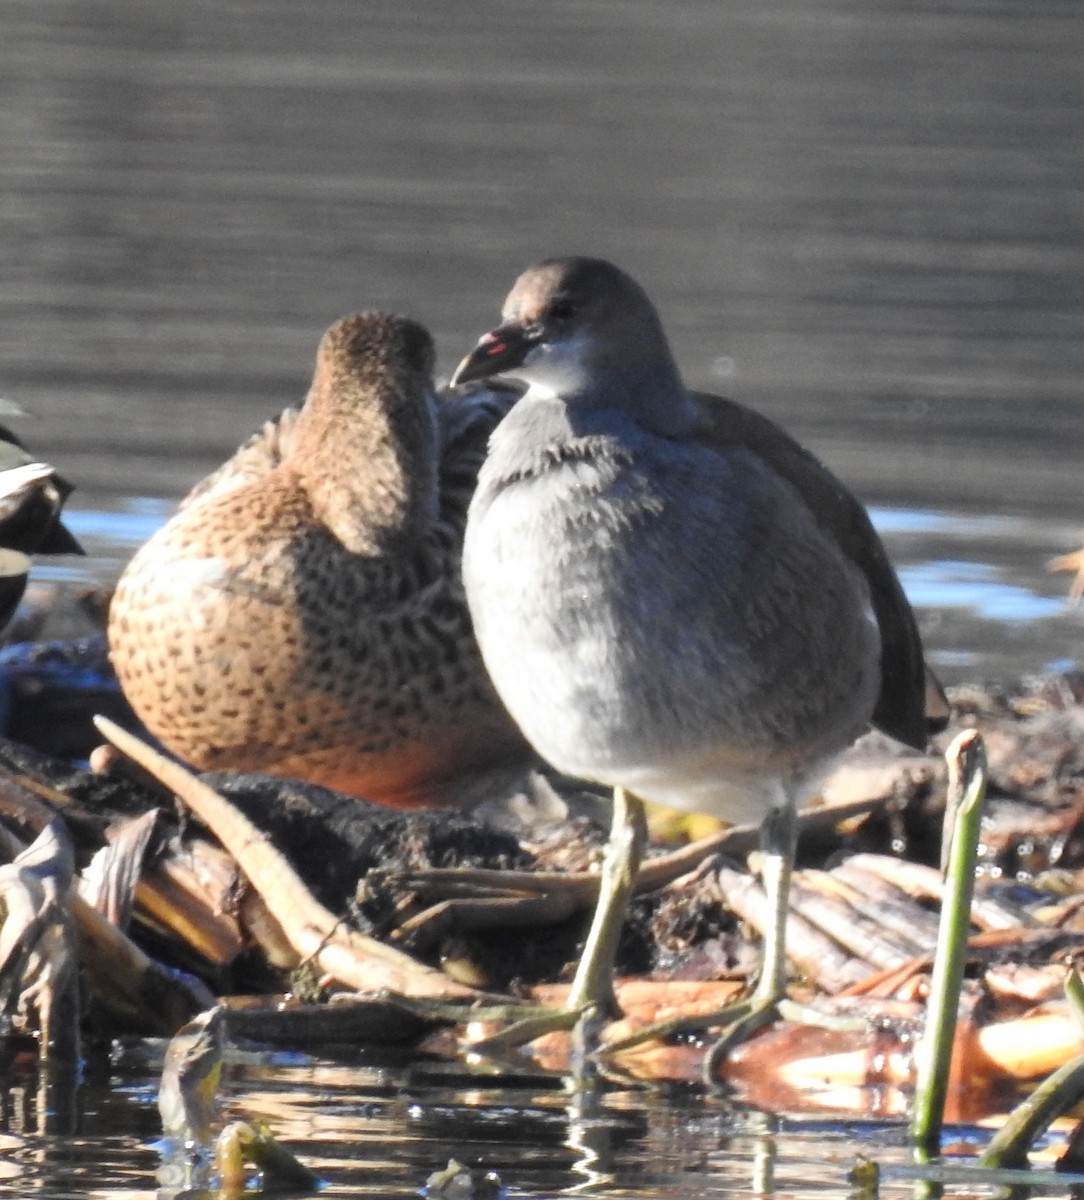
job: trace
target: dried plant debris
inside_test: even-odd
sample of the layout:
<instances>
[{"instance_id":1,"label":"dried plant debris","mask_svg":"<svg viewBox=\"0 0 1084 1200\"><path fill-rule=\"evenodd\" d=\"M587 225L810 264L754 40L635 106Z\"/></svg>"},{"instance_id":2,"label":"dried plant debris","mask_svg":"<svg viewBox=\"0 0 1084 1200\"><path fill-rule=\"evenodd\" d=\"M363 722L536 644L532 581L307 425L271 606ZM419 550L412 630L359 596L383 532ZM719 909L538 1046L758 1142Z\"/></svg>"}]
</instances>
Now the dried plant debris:
<instances>
[{"instance_id":1,"label":"dried plant debris","mask_svg":"<svg viewBox=\"0 0 1084 1200\"><path fill-rule=\"evenodd\" d=\"M156 778L117 755L104 775L11 742L0 744L0 836L12 857L58 819L69 833L80 892L68 902L96 1029L173 1031L220 996L257 1037L306 1043L431 1038L449 1014L398 1000L391 992L473 1004L480 995L555 1004L576 963L595 892L608 815L600 795L551 778L516 783L507 803L473 811L391 812L304 783L226 773L193 781L208 794L190 811L174 797L193 786L190 773ZM842 1049L812 1053L806 1035L772 1031L735 1056L734 1073L748 1088L765 1075L803 1092L819 1072L866 1080L876 1059L906 1077L913 1026L928 984L933 926L941 898L938 862L945 772L937 755L917 756L870 737L859 744L824 790L835 806L806 812L792 908L795 994L862 1012L873 1031L862 1042L863 1067L838 1057ZM1057 1047L1074 1036L1057 1008L1065 969L1084 955L1084 679L1068 674L1009 687L956 689L953 728L978 728L990 748L992 778L967 966L975 1078L1002 1080L1042 1069L1047 1051L1008 1054L1004 1044ZM744 985L755 962L764 899L745 859L756 847L753 831L736 828L679 848L656 846L643 866L618 955L619 975L639 977L621 1027L632 1031L666 1014L703 1008ZM626 1052L644 1078L695 1079L703 1047L682 1036ZM560 1039L537 1051L560 1063ZM438 1044L455 1053L459 1043L445 1035Z\"/></svg>"},{"instance_id":2,"label":"dried plant debris","mask_svg":"<svg viewBox=\"0 0 1084 1200\"><path fill-rule=\"evenodd\" d=\"M72 846L63 823L56 819L44 829L35 842L0 869L0 899L6 912L0 934L0 1005L5 1016L27 1021L32 1015L41 1034L41 1052L74 1064L80 1053L80 1013L76 932L68 898L74 871Z\"/></svg>"}]
</instances>

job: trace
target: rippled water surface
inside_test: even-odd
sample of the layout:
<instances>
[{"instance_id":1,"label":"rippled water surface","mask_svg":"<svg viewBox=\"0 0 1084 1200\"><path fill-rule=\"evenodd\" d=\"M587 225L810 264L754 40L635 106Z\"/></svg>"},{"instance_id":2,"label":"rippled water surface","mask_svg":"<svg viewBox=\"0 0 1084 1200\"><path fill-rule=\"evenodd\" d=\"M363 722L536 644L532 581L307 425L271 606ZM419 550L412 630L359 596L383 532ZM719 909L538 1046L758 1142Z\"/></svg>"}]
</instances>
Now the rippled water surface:
<instances>
[{"instance_id":1,"label":"rippled water surface","mask_svg":"<svg viewBox=\"0 0 1084 1200\"><path fill-rule=\"evenodd\" d=\"M552 0L548 4L228 0L5 0L0 48L0 392L30 413L15 428L78 486L69 519L92 555L78 571L107 584L184 491L265 418L302 394L318 334L338 315L368 306L410 311L434 330L444 371L494 322L502 295L521 267L537 257L579 251L615 258L656 298L688 380L763 408L816 450L869 502L916 607L935 663L948 680L1038 670L1079 660L1084 618L1063 605L1068 581L1046 575L1045 560L1082 544L1084 407L1084 20L1078 0L680 0ZM267 1105L342 1193L410 1194L447 1153L478 1142L522 1193L550 1193L590 1181L572 1157L567 1099L551 1090L460 1091L442 1107L409 1070L346 1077L336 1065L282 1060L236 1076L239 1107ZM657 1105L615 1095L599 1133L618 1153L620 1186L642 1194L749 1192L770 1168L785 1194L846 1194L845 1167L869 1130L792 1128L699 1105ZM82 1140L37 1141L10 1117L0 1191L100 1195L153 1190L151 1084L124 1076L90 1094Z\"/></svg>"},{"instance_id":2,"label":"rippled water surface","mask_svg":"<svg viewBox=\"0 0 1084 1200\"><path fill-rule=\"evenodd\" d=\"M302 394L318 334L337 315L371 305L409 311L433 327L445 370L493 323L502 295L521 266L540 256L577 251L612 257L641 279L659 305L688 379L762 407L816 449L876 510L942 672L952 678L1044 668L1078 658L1083 621L1062 606L1067 580L1046 575L1046 559L1081 544L1084 350L1084 21L1075 0L933 0L866 5L849 0L621 0L560 0L530 8L497 0L379 5L334 0L145 4L117 0L7 0L0 58L0 391L34 414L17 428L79 485L73 518L107 580L174 500L264 418Z\"/></svg>"},{"instance_id":3,"label":"rippled water surface","mask_svg":"<svg viewBox=\"0 0 1084 1200\"><path fill-rule=\"evenodd\" d=\"M587 1098L573 1096L552 1079L479 1072L472 1075L450 1064L397 1061L394 1055L341 1050L336 1057L310 1057L241 1046L230 1049L220 1090L222 1120L265 1120L280 1141L324 1181L323 1196L416 1197L430 1175L454 1159L482 1172L495 1171L509 1199L567 1194L682 1198L779 1195L798 1199L867 1196L850 1179L852 1171L866 1159L878 1165L881 1197L915 1197L918 1169L912 1166L901 1126L844 1118L815 1120L746 1111L730 1103L691 1095L663 1097L617 1089ZM209 1193L185 1190L160 1154L155 1097L162 1046L156 1042L116 1046L109 1061L92 1058L76 1103L54 1104L48 1118L29 1071L23 1084L8 1083L2 1090L4 1129L0 1134L0 1196L156 1197L160 1200L203 1200ZM991 1182L978 1182L974 1162L959 1157L942 1167L946 1196L996 1195ZM1044 1185L1019 1195L1062 1195L1066 1188L1044 1171Z\"/></svg>"}]
</instances>

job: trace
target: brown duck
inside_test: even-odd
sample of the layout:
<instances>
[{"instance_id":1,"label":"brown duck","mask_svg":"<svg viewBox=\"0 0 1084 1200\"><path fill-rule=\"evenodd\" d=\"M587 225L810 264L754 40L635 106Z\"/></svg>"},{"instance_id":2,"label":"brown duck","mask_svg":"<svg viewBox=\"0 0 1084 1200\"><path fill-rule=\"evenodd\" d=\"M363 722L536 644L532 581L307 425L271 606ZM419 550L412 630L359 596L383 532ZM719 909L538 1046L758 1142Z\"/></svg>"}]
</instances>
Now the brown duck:
<instances>
[{"instance_id":1,"label":"brown duck","mask_svg":"<svg viewBox=\"0 0 1084 1200\"><path fill-rule=\"evenodd\" d=\"M186 497L176 515L138 551L118 582L108 622L111 654L122 687L138 716L166 747L197 768L251 770L306 779L346 793L400 807L468 801L486 776L530 761L531 753L494 693L478 654L462 590L459 559L466 512L489 433L515 397L497 392L434 396L432 339L420 325L404 318L368 313L342 319L323 335L306 404L270 423Z\"/></svg>"}]
</instances>

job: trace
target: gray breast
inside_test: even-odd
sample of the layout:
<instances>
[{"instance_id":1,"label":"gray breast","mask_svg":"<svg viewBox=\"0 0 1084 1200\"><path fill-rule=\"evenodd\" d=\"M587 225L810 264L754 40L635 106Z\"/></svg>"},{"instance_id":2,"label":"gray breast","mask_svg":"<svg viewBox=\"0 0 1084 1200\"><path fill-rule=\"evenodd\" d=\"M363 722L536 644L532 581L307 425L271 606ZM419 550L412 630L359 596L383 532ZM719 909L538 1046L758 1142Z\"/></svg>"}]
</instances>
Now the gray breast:
<instances>
[{"instance_id":1,"label":"gray breast","mask_svg":"<svg viewBox=\"0 0 1084 1200\"><path fill-rule=\"evenodd\" d=\"M693 788L697 775L800 775L847 745L866 726L877 690L879 640L863 578L819 528L793 489L745 450L720 453L695 443L678 443L625 429L548 442L546 452L526 461L522 444L495 438L469 520L463 566L469 602L485 661L506 706L539 752L562 770L608 783L625 783L649 768L652 779L672 774Z\"/></svg>"}]
</instances>

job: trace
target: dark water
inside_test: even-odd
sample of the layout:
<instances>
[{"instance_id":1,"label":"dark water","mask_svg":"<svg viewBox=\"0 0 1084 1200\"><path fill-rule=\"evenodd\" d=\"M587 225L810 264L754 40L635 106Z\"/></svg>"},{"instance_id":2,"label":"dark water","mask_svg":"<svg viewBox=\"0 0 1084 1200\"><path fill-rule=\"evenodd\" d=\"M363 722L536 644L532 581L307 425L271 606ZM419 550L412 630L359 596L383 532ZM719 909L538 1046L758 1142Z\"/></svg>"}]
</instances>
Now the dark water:
<instances>
[{"instance_id":1,"label":"dark water","mask_svg":"<svg viewBox=\"0 0 1084 1200\"><path fill-rule=\"evenodd\" d=\"M551 0L547 3L285 0L5 0L0 18L0 393L32 413L16 429L78 485L70 521L91 551L90 576L108 582L184 491L268 415L302 395L318 334L338 315L369 306L409 311L433 328L446 371L494 320L503 293L523 265L541 256L580 251L615 258L655 296L688 379L759 406L813 447L873 506L941 672L950 679L1041 669L1080 658L1084 616L1064 607L1066 580L1046 576L1045 559L1080 545L1084 532L1084 21L1078 0ZM465 1108L431 1144L435 1108L419 1090L416 1121L397 1075L377 1084L377 1100L328 1069L305 1066L314 1099L292 1097L296 1138L331 1142L329 1173L359 1192L411 1191L467 1133L501 1139L504 1117L540 1146L562 1146L569 1129L564 1099L505 1092ZM642 1187L745 1191L780 1144L796 1157L809 1192L847 1194L841 1169L857 1135L818 1130L810 1144L757 1131L734 1154L733 1116L617 1098L617 1142L635 1146ZM124 1078L94 1094L90 1142L39 1143L15 1131L0 1151L14 1188L90 1194L63 1167L136 1189L154 1154L139 1147L154 1130L147 1092ZM513 1181L527 1193L591 1184L560 1149L542 1181L528 1168ZM281 1062L267 1086L279 1090L293 1079Z\"/></svg>"},{"instance_id":2,"label":"dark water","mask_svg":"<svg viewBox=\"0 0 1084 1200\"><path fill-rule=\"evenodd\" d=\"M342 1051L335 1057L315 1057L236 1046L228 1051L220 1091L220 1119L265 1121L277 1138L325 1183L325 1197L417 1197L430 1175L453 1158L481 1172L496 1171L508 1200L567 1195L704 1200L716 1197L778 1197L819 1200L866 1197L848 1178L863 1158L876 1163L880 1174L878 1196L904 1199L920 1195L902 1126L851 1118L813 1120L749 1111L722 1100L611 1089L603 1095L575 1096L551 1079L466 1070L448 1063L399 1061L393 1052ZM143 1042L115 1046L110 1062L92 1059L72 1117L55 1104L50 1114L31 1077L0 1090L0 1196L86 1197L156 1197L161 1200L211 1200L207 1191L185 1191L161 1155L155 1101L162 1045ZM994 1180L978 1175L973 1158L955 1157L940 1168L947 1197L995 1196ZM1065 1195L1071 1180L1052 1176L1047 1152L1036 1150L1036 1187L1018 1191L1019 1197ZM963 1148L969 1131L949 1129L945 1135ZM1064 1132L1050 1140L1052 1149L1064 1149ZM971 1154L988 1134L972 1139Z\"/></svg>"},{"instance_id":3,"label":"dark water","mask_svg":"<svg viewBox=\"0 0 1084 1200\"><path fill-rule=\"evenodd\" d=\"M96 576L108 580L169 504L272 411L302 395L318 333L339 314L374 305L408 311L432 326L447 370L493 320L511 278L535 257L577 251L612 257L641 279L658 302L688 379L760 406L816 449L875 508L940 668L948 678L1035 670L1078 658L1084 619L1064 609L1065 578L1048 578L1043 563L1084 537L1084 70L1084 24L1077 0L727 0L557 0L533 7L503 2L361 4L338 0L141 4L115 0L5 0L0 56L0 391L34 414L18 429L78 483L75 522L96 556Z\"/></svg>"}]
</instances>

